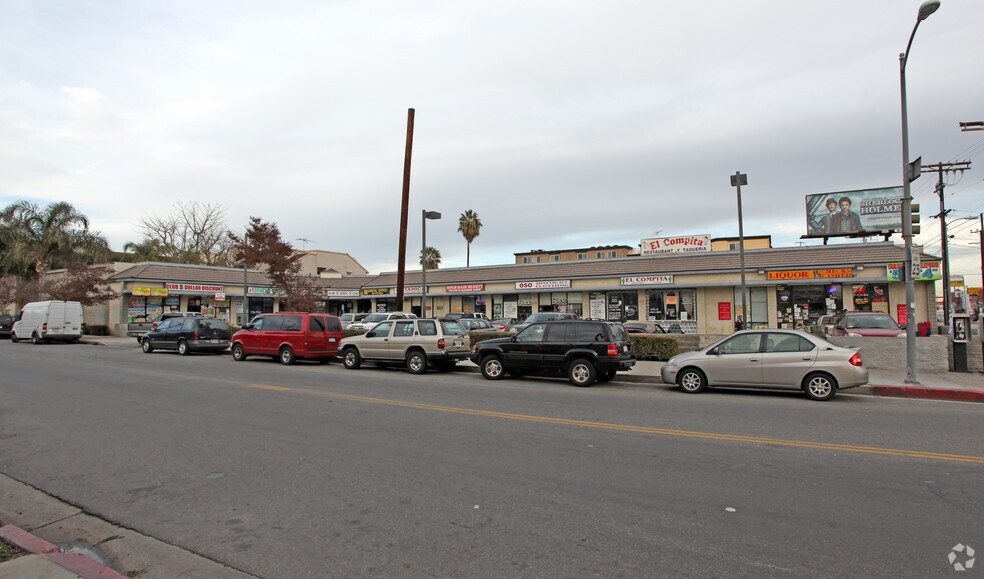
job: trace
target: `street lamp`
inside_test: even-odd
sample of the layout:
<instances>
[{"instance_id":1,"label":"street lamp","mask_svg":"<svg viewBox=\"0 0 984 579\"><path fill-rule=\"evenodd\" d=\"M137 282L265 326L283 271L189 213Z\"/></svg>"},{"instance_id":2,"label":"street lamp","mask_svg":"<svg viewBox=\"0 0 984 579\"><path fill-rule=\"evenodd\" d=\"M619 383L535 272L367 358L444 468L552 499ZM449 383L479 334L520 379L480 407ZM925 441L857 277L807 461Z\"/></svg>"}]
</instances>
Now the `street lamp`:
<instances>
[{"instance_id":1,"label":"street lamp","mask_svg":"<svg viewBox=\"0 0 984 579\"><path fill-rule=\"evenodd\" d=\"M421 252L422 272L422 285L421 318L427 318L426 305L426 300L427 286L426 281L427 261L428 261L426 253L427 246L426 241L426 222L428 219L435 220L441 219L441 212L422 210L422 248Z\"/></svg>"},{"instance_id":2,"label":"street lamp","mask_svg":"<svg viewBox=\"0 0 984 579\"><path fill-rule=\"evenodd\" d=\"M902 131L902 176L903 180L902 231L905 247L906 332L907 355L905 383L918 384L916 373L916 346L915 293L912 249L912 222L911 205L912 201L910 183L919 174L918 169L914 172L909 163L909 151L905 69L913 39L920 22L926 19L940 7L940 0L928 0L920 5L916 22L912 30L905 52L899 55L900 69Z\"/></svg>"},{"instance_id":3,"label":"street lamp","mask_svg":"<svg viewBox=\"0 0 984 579\"><path fill-rule=\"evenodd\" d=\"M746 282L744 256L744 248L743 225L741 195L741 185L747 185L747 174L742 174L739 170L736 174L731 176L731 185L737 188L738 219L739 231L739 244L740 264L742 307L742 320L743 328L748 326L748 314L747 310L748 306L749 298Z\"/></svg>"}]
</instances>

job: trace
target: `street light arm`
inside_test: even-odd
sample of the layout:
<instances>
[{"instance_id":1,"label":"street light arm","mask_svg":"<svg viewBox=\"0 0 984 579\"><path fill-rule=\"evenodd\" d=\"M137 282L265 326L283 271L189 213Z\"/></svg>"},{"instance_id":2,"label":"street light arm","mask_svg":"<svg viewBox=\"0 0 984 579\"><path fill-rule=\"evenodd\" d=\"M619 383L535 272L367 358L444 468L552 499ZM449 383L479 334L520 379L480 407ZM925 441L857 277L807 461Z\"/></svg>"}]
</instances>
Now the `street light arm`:
<instances>
[{"instance_id":1,"label":"street light arm","mask_svg":"<svg viewBox=\"0 0 984 579\"><path fill-rule=\"evenodd\" d=\"M921 21L917 19L909 38L905 51L901 56L902 60L901 68L904 75L905 69L912 43L916 32Z\"/></svg>"}]
</instances>

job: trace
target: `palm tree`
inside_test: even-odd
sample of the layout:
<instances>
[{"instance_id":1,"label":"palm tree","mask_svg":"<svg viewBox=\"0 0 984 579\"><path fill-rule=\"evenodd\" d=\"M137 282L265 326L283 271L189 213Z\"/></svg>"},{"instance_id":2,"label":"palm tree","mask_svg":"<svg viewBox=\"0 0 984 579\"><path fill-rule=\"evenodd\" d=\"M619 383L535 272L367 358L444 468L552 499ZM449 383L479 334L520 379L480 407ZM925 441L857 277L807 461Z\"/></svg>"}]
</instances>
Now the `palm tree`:
<instances>
[{"instance_id":1,"label":"palm tree","mask_svg":"<svg viewBox=\"0 0 984 579\"><path fill-rule=\"evenodd\" d=\"M470 246L474 239L479 236L482 223L477 213L469 209L460 216L459 221L458 231L462 233L467 242L466 267L470 267Z\"/></svg>"},{"instance_id":2,"label":"palm tree","mask_svg":"<svg viewBox=\"0 0 984 579\"><path fill-rule=\"evenodd\" d=\"M156 239L146 238L140 242L128 242L123 247L123 252L131 256L136 262L151 261L169 261L166 248Z\"/></svg>"},{"instance_id":3,"label":"palm tree","mask_svg":"<svg viewBox=\"0 0 984 579\"><path fill-rule=\"evenodd\" d=\"M423 267L426 255L426 269L430 270L438 268L442 259L440 251L432 246L429 246L420 252L420 262Z\"/></svg>"},{"instance_id":4,"label":"palm tree","mask_svg":"<svg viewBox=\"0 0 984 579\"><path fill-rule=\"evenodd\" d=\"M0 212L0 220L6 223L5 230L11 260L26 268L32 268L37 274L39 295L43 290L43 278L46 272L55 267L64 267L73 262L93 263L109 253L108 242L101 234L89 230L89 219L68 202L51 203L44 209L31 202L22 200L9 205Z\"/></svg>"}]
</instances>

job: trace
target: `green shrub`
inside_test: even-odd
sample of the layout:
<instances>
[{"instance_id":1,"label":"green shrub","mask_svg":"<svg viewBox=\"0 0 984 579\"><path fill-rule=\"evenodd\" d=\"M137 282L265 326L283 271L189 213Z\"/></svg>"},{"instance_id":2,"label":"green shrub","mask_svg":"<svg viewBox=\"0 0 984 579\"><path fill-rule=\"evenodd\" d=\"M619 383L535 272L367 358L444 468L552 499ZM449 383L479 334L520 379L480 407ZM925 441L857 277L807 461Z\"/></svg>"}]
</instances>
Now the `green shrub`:
<instances>
[{"instance_id":1,"label":"green shrub","mask_svg":"<svg viewBox=\"0 0 984 579\"><path fill-rule=\"evenodd\" d=\"M661 361L666 361L679 353L679 346L677 341L672 338L654 335L630 334L630 337L636 357L640 360Z\"/></svg>"},{"instance_id":2,"label":"green shrub","mask_svg":"<svg viewBox=\"0 0 984 579\"><path fill-rule=\"evenodd\" d=\"M102 336L106 336L110 335L109 328L107 325L90 325L86 324L82 332L86 335Z\"/></svg>"},{"instance_id":3,"label":"green shrub","mask_svg":"<svg viewBox=\"0 0 984 579\"><path fill-rule=\"evenodd\" d=\"M241 330L241 327L237 325L233 324L228 325L229 329L229 333L230 337L238 331Z\"/></svg>"}]
</instances>

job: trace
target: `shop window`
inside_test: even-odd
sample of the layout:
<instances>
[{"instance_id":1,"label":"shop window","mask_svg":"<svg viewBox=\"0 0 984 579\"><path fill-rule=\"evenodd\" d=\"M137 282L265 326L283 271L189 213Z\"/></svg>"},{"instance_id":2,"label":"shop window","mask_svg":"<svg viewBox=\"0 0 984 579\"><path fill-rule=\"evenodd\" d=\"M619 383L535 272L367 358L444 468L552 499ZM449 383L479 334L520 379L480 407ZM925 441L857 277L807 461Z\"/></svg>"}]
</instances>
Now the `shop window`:
<instances>
[{"instance_id":1,"label":"shop window","mask_svg":"<svg viewBox=\"0 0 984 579\"><path fill-rule=\"evenodd\" d=\"M189 312L200 313L202 309L202 298L199 296L189 296L187 304L187 311Z\"/></svg>"},{"instance_id":2,"label":"shop window","mask_svg":"<svg viewBox=\"0 0 984 579\"><path fill-rule=\"evenodd\" d=\"M764 328L768 327L768 289L763 287L752 287L748 289L750 296L747 318L745 322L745 329ZM734 314L735 318L742 313L743 296L740 286L734 288Z\"/></svg>"},{"instance_id":3,"label":"shop window","mask_svg":"<svg viewBox=\"0 0 984 579\"><path fill-rule=\"evenodd\" d=\"M607 307L607 315L606 320L623 322L629 320L635 320L639 319L638 297L638 292L632 291L630 292L608 292L606 297Z\"/></svg>"}]
</instances>

